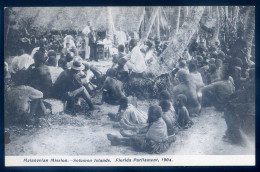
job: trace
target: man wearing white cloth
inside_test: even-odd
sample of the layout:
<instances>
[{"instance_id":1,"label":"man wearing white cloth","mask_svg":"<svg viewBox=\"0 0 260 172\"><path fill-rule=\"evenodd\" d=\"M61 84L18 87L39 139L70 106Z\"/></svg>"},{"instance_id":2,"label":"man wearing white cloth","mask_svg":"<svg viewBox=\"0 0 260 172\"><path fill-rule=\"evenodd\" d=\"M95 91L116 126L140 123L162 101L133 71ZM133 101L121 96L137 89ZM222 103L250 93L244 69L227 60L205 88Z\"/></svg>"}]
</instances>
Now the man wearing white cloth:
<instances>
[{"instance_id":1,"label":"man wearing white cloth","mask_svg":"<svg viewBox=\"0 0 260 172\"><path fill-rule=\"evenodd\" d=\"M131 47L134 47L131 50L130 54L126 56L126 57L128 61L126 64L129 70L130 69L132 72L132 74L130 74L134 77L142 77L144 72L146 71L147 67L144 56L140 50L140 49L137 45L137 41L136 39L132 39L129 44L130 44Z\"/></svg>"},{"instance_id":2,"label":"man wearing white cloth","mask_svg":"<svg viewBox=\"0 0 260 172\"><path fill-rule=\"evenodd\" d=\"M86 46L85 49L85 59L88 59L90 54L89 43L88 35L90 32L90 28L91 24L89 20L87 23L87 25L82 31L82 32L85 36L85 39L84 37Z\"/></svg>"}]
</instances>

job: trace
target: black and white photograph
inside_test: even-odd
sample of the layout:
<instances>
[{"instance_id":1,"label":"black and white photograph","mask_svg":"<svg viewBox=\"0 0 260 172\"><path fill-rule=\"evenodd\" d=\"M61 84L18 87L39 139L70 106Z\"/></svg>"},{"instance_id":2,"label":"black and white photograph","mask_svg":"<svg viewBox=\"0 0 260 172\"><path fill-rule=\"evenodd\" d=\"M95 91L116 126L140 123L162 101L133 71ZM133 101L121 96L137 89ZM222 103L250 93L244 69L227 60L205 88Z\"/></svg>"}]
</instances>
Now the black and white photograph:
<instances>
[{"instance_id":1,"label":"black and white photograph","mask_svg":"<svg viewBox=\"0 0 260 172\"><path fill-rule=\"evenodd\" d=\"M5 7L4 12L4 136L5 155L11 161L12 157L79 156L93 157L98 156L104 159L90 159L101 163L111 156L128 156L145 157L189 155L255 155L255 6L249 6L91 6L61 7ZM24 157L23 162L45 162ZM48 159L53 162L68 162L61 159ZM159 158L159 162L174 161ZM116 158L117 162L128 160ZM84 159L79 161L89 162ZM74 159L68 161L74 163Z\"/></svg>"}]
</instances>

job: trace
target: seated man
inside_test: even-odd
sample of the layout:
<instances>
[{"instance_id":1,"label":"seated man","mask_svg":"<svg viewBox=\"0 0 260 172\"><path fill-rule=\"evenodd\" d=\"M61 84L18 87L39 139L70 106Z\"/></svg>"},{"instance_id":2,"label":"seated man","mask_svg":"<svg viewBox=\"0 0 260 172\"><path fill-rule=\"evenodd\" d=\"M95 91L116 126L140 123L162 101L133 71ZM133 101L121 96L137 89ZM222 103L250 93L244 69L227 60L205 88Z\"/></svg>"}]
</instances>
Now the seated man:
<instances>
[{"instance_id":1,"label":"seated man","mask_svg":"<svg viewBox=\"0 0 260 172\"><path fill-rule=\"evenodd\" d=\"M190 77L188 73L184 70L179 70L177 74L177 79L179 82L179 84L174 87L173 90L174 100L177 100L177 96L180 94L184 94L187 98L187 102L186 106L188 110L191 115L194 115L199 113L201 107L198 100L197 92L197 88L196 84L190 81L189 77Z\"/></svg>"},{"instance_id":2,"label":"seated man","mask_svg":"<svg viewBox=\"0 0 260 172\"><path fill-rule=\"evenodd\" d=\"M31 87L22 85L18 85L18 86L11 87L10 89L6 91L5 98L5 124L6 126L16 124L21 124L21 125L36 122L34 121L38 119L35 117L40 115L35 113L38 108L43 108L41 109L44 114L47 112L44 105L43 105L42 101L40 101L43 97L43 93Z\"/></svg>"},{"instance_id":3,"label":"seated man","mask_svg":"<svg viewBox=\"0 0 260 172\"><path fill-rule=\"evenodd\" d=\"M90 95L92 95L94 88L95 90L97 86L90 81L94 78L94 73L90 70L90 66L87 62L83 62L83 63L85 67L85 69L81 72L80 77L81 75L81 80L83 84L86 88Z\"/></svg>"},{"instance_id":4,"label":"seated man","mask_svg":"<svg viewBox=\"0 0 260 172\"><path fill-rule=\"evenodd\" d=\"M127 66L125 65L127 61L123 58L121 58L121 60L120 58L118 62L117 73L117 77L120 81L124 82L127 82L129 78L129 75Z\"/></svg>"},{"instance_id":5,"label":"seated man","mask_svg":"<svg viewBox=\"0 0 260 172\"><path fill-rule=\"evenodd\" d=\"M48 56L49 58L46 64L46 65L51 66L55 66L56 67L57 66L57 62L56 53L54 50L50 50L48 53Z\"/></svg>"},{"instance_id":6,"label":"seated man","mask_svg":"<svg viewBox=\"0 0 260 172\"><path fill-rule=\"evenodd\" d=\"M67 53L65 57L61 57L58 62L58 66L64 69L65 70L70 68L72 63L73 63L74 55L74 53L72 52L68 52L70 53Z\"/></svg>"},{"instance_id":7,"label":"seated man","mask_svg":"<svg viewBox=\"0 0 260 172\"><path fill-rule=\"evenodd\" d=\"M48 57L46 56L44 51L43 49L39 49L34 55L33 58L35 63L28 68L28 74L27 81L25 81L25 85L31 86L32 87L42 92L45 99L51 96L52 80L50 72L50 70L46 64L45 66L46 61Z\"/></svg>"},{"instance_id":8,"label":"seated man","mask_svg":"<svg viewBox=\"0 0 260 172\"><path fill-rule=\"evenodd\" d=\"M228 100L231 94L234 93L235 89L233 81L229 75L230 74L229 69L227 65L226 65L222 67L222 74L221 81L218 81L206 86L202 89L202 105L205 106L209 106L214 105L217 110L222 111L224 110L224 107Z\"/></svg>"},{"instance_id":9,"label":"seated man","mask_svg":"<svg viewBox=\"0 0 260 172\"><path fill-rule=\"evenodd\" d=\"M131 76L132 75L134 77L141 77L143 76L143 72L146 71L147 67L144 57L140 50L140 49L137 45L137 40L133 39L132 39L129 44L131 44L128 46L132 47L130 54L127 55L127 58L128 62L126 64L129 70L130 69L132 72Z\"/></svg>"},{"instance_id":10,"label":"seated man","mask_svg":"<svg viewBox=\"0 0 260 172\"><path fill-rule=\"evenodd\" d=\"M197 85L197 91L200 91L198 90L204 86L204 85L201 74L197 71L197 65L193 63L190 63L189 66L190 77L191 81Z\"/></svg>"},{"instance_id":11,"label":"seated man","mask_svg":"<svg viewBox=\"0 0 260 172\"><path fill-rule=\"evenodd\" d=\"M71 69L68 69L62 72L55 82L53 91L57 98L62 100L67 101L67 107L72 109L73 105L78 104L79 98L83 98L87 103L90 109L90 110L94 110L94 107L89 95L88 91L86 89L83 85L80 78L79 73L84 69L84 65L82 64L82 60L79 58L75 58L72 64Z\"/></svg>"},{"instance_id":12,"label":"seated man","mask_svg":"<svg viewBox=\"0 0 260 172\"><path fill-rule=\"evenodd\" d=\"M167 126L163 119L162 118L162 111L160 107L158 106L151 106L148 111L148 129L145 130L147 131L141 131L145 133L143 134L139 134L134 136L121 138L117 136L115 136L111 134L107 134L107 137L109 141L110 139L112 145L120 145L129 146L133 147L136 151L141 151L151 153L159 154L167 151L171 144L171 143L175 141L175 137L174 136L168 137L167 130Z\"/></svg>"},{"instance_id":13,"label":"seated man","mask_svg":"<svg viewBox=\"0 0 260 172\"><path fill-rule=\"evenodd\" d=\"M112 62L113 60L113 64L112 67L116 65L117 63L118 65L118 61L127 54L124 53L125 46L124 48L124 44L123 46L122 44L118 46L118 54L114 56Z\"/></svg>"},{"instance_id":14,"label":"seated man","mask_svg":"<svg viewBox=\"0 0 260 172\"><path fill-rule=\"evenodd\" d=\"M109 104L117 105L119 104L119 100L123 97L124 97L124 93L122 91L122 83L120 81L116 79L116 70L112 68L110 68L106 73L107 76L103 86L102 103L103 101Z\"/></svg>"}]
</instances>

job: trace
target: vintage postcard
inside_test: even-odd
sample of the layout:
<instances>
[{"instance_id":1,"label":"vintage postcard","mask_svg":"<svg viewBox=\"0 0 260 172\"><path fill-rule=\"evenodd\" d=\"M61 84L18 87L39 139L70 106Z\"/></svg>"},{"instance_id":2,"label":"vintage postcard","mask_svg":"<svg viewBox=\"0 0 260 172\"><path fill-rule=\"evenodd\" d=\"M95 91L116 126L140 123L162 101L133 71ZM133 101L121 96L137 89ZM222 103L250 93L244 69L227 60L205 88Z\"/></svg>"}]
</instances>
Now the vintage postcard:
<instances>
[{"instance_id":1,"label":"vintage postcard","mask_svg":"<svg viewBox=\"0 0 260 172\"><path fill-rule=\"evenodd\" d=\"M255 166L255 6L155 6L83 7L8 7L4 9L4 58L5 72L4 77L5 157L5 166L207 166Z\"/></svg>"}]
</instances>

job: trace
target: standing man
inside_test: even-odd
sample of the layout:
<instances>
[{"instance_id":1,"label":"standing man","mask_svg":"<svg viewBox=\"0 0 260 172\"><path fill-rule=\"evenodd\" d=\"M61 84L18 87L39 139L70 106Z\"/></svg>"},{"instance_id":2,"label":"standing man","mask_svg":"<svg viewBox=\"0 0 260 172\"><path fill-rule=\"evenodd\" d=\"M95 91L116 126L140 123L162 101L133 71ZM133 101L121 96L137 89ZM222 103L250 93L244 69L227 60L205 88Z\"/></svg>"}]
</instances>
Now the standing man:
<instances>
[{"instance_id":1,"label":"standing man","mask_svg":"<svg viewBox=\"0 0 260 172\"><path fill-rule=\"evenodd\" d=\"M95 60L97 61L96 56L96 42L97 44L96 39L96 34L93 26L90 26L90 33L88 35L89 40L90 54L90 61Z\"/></svg>"},{"instance_id":2,"label":"standing man","mask_svg":"<svg viewBox=\"0 0 260 172\"><path fill-rule=\"evenodd\" d=\"M89 40L88 35L90 32L90 28L91 24L89 20L87 23L87 25L82 31L83 35L84 33L85 45L85 58L83 59L88 59L90 54L89 45Z\"/></svg>"}]
</instances>

